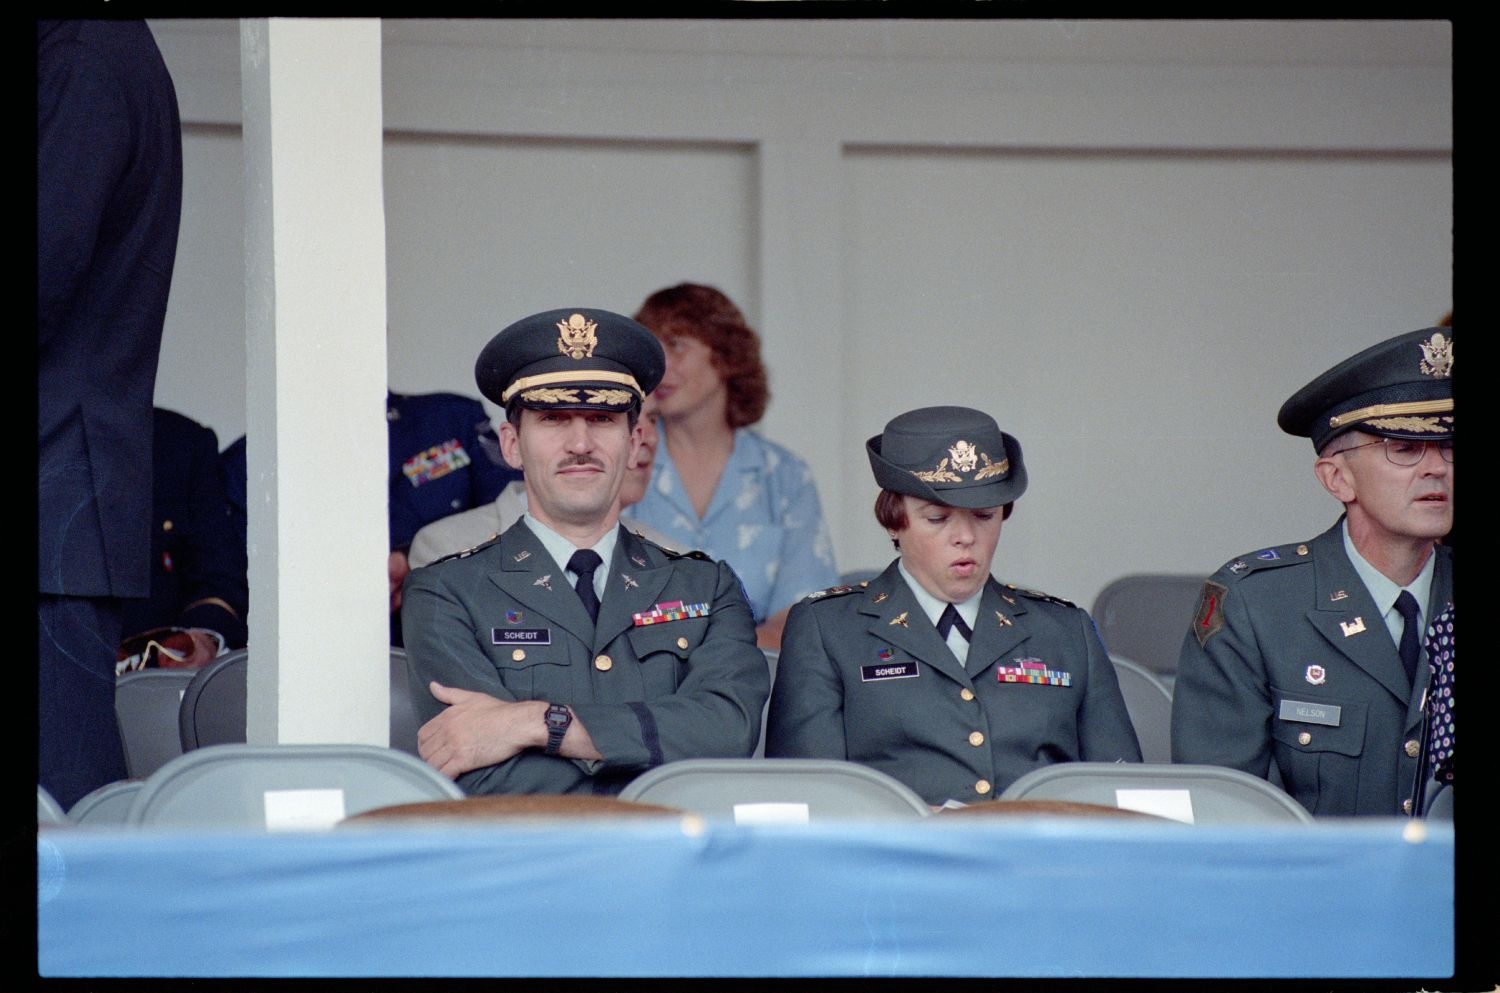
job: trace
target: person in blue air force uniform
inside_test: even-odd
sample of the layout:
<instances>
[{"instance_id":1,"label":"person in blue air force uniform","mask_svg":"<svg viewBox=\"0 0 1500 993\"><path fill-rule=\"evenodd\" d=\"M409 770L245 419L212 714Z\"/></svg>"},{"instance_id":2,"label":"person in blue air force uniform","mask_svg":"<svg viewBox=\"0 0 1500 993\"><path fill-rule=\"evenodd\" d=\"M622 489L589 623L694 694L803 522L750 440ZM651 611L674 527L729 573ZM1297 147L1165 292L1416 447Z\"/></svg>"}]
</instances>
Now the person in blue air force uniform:
<instances>
[{"instance_id":1,"label":"person in blue air force uniform","mask_svg":"<svg viewBox=\"0 0 1500 993\"><path fill-rule=\"evenodd\" d=\"M1291 436L1310 437L1318 455L1313 471L1346 512L1331 529L1307 542L1269 548L1233 559L1207 580L1181 653L1173 705L1173 761L1225 765L1267 778L1273 760L1286 790L1313 814L1333 816L1421 814L1439 790L1425 788L1433 770L1423 751L1429 672L1422 645L1431 620L1452 610L1452 551L1438 542L1453 527L1453 334L1451 328L1427 328L1383 341L1338 364L1298 391L1279 409L1278 425ZM1443 786L1451 790L1451 765Z\"/></svg>"},{"instance_id":2,"label":"person in blue air force uniform","mask_svg":"<svg viewBox=\"0 0 1500 993\"><path fill-rule=\"evenodd\" d=\"M405 582L402 612L414 699L425 723L419 732L420 755L471 793L618 793L635 775L664 762L694 757L748 757L754 749L769 688L768 666L756 643L751 613L733 571L699 553L673 554L618 525L620 484L641 447L640 404L663 376L664 351L648 330L628 318L598 309L572 308L535 314L504 329L482 351L475 369L480 391L507 411L499 437L506 462L524 472L527 512L498 538L412 571Z\"/></svg>"},{"instance_id":3,"label":"person in blue air force uniform","mask_svg":"<svg viewBox=\"0 0 1500 993\"><path fill-rule=\"evenodd\" d=\"M981 411L947 405L902 413L866 446L880 492L875 514L901 554L879 577L856 587L838 587L813 594L793 607L787 621L767 721L766 756L849 759L875 768L909 785L931 805L989 800L1026 772L1047 764L1069 761L1141 761L1139 746L1109 658L1087 612L1060 598L995 582L989 573L1002 526L1028 483L1020 444Z\"/></svg>"}]
</instances>

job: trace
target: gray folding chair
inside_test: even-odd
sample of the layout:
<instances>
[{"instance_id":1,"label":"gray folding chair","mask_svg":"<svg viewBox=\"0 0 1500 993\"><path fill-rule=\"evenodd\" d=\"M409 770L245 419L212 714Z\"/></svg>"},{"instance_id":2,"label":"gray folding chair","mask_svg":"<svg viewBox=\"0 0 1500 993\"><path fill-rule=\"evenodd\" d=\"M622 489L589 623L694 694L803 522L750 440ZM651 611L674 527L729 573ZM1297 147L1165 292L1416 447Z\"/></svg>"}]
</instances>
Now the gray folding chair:
<instances>
[{"instance_id":1,"label":"gray folding chair","mask_svg":"<svg viewBox=\"0 0 1500 993\"><path fill-rule=\"evenodd\" d=\"M1171 809L1183 810L1187 800L1194 824L1257 823L1313 823L1311 814L1287 794L1264 780L1237 770L1212 765L1108 763L1077 762L1049 765L1024 774L1001 793L999 800L1058 800L1119 807L1172 816ZM1143 791L1123 796L1120 791Z\"/></svg>"},{"instance_id":2,"label":"gray folding chair","mask_svg":"<svg viewBox=\"0 0 1500 993\"><path fill-rule=\"evenodd\" d=\"M99 787L76 802L69 812L70 818L76 823L92 826L111 824L116 825L125 824L132 800L144 785L144 780L131 779L116 781Z\"/></svg>"},{"instance_id":3,"label":"gray folding chair","mask_svg":"<svg viewBox=\"0 0 1500 993\"><path fill-rule=\"evenodd\" d=\"M464 798L458 786L423 762L401 751L365 745L268 745L231 744L202 747L185 753L150 776L132 803L127 819L130 824L282 830L321 830L345 818L372 809L399 804Z\"/></svg>"},{"instance_id":4,"label":"gray folding chair","mask_svg":"<svg viewBox=\"0 0 1500 993\"><path fill-rule=\"evenodd\" d=\"M200 670L182 669L144 669L123 674L117 678L115 706L124 746L128 776L143 779L171 759L182 753L179 725L179 712L187 687Z\"/></svg>"},{"instance_id":5,"label":"gray folding chair","mask_svg":"<svg viewBox=\"0 0 1500 993\"><path fill-rule=\"evenodd\" d=\"M762 711L760 729L756 747L753 753L753 757L759 759L764 757L766 725L769 707L769 695ZM779 656L779 651L775 649L763 648L762 652L766 659L769 671L770 685L774 686Z\"/></svg>"},{"instance_id":6,"label":"gray folding chair","mask_svg":"<svg viewBox=\"0 0 1500 993\"><path fill-rule=\"evenodd\" d=\"M72 824L71 820L60 805L44 787L39 784L37 788L37 824Z\"/></svg>"},{"instance_id":7,"label":"gray folding chair","mask_svg":"<svg viewBox=\"0 0 1500 993\"><path fill-rule=\"evenodd\" d=\"M874 769L851 762L817 759L691 759L668 763L646 772L625 787L620 799L690 810L703 816L749 822L848 819L918 819L930 815L930 807L906 785Z\"/></svg>"},{"instance_id":8,"label":"gray folding chair","mask_svg":"<svg viewBox=\"0 0 1500 993\"><path fill-rule=\"evenodd\" d=\"M246 741L246 697L248 649L242 648L220 656L196 672L184 691L178 714L180 743L182 752L217 744L242 743Z\"/></svg>"},{"instance_id":9,"label":"gray folding chair","mask_svg":"<svg viewBox=\"0 0 1500 993\"><path fill-rule=\"evenodd\" d=\"M1169 682L1175 678L1178 658L1204 584L1205 574L1132 574L1115 579L1101 590L1094 602L1091 612L1102 640L1110 654L1131 659Z\"/></svg>"},{"instance_id":10,"label":"gray folding chair","mask_svg":"<svg viewBox=\"0 0 1500 993\"><path fill-rule=\"evenodd\" d=\"M1128 659L1111 656L1120 688L1146 763L1171 763L1170 737L1172 693L1164 683L1141 666Z\"/></svg>"},{"instance_id":11,"label":"gray folding chair","mask_svg":"<svg viewBox=\"0 0 1500 993\"><path fill-rule=\"evenodd\" d=\"M177 718L181 752L209 745L246 742L247 650L241 649L223 656L201 669L185 690ZM417 732L421 724L412 699L407 674L407 657L403 648L391 647L389 670L390 746L417 757Z\"/></svg>"},{"instance_id":12,"label":"gray folding chair","mask_svg":"<svg viewBox=\"0 0 1500 993\"><path fill-rule=\"evenodd\" d=\"M413 701L408 676L407 656L403 648L391 647L390 653L389 693L390 719L389 744L391 748L419 757L417 737L421 722Z\"/></svg>"}]
</instances>

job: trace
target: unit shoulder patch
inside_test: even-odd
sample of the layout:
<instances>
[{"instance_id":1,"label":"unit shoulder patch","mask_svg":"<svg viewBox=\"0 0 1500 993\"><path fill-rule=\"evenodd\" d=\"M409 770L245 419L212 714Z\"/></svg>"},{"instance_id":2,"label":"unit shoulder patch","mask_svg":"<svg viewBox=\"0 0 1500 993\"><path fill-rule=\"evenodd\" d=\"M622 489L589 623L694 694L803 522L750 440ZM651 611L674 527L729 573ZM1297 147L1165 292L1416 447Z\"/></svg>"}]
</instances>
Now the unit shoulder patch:
<instances>
[{"instance_id":1,"label":"unit shoulder patch","mask_svg":"<svg viewBox=\"0 0 1500 993\"><path fill-rule=\"evenodd\" d=\"M1204 585L1192 623L1192 630L1201 648L1205 646L1210 637L1219 632L1224 626L1223 603L1229 592L1228 587L1209 579Z\"/></svg>"}]
</instances>

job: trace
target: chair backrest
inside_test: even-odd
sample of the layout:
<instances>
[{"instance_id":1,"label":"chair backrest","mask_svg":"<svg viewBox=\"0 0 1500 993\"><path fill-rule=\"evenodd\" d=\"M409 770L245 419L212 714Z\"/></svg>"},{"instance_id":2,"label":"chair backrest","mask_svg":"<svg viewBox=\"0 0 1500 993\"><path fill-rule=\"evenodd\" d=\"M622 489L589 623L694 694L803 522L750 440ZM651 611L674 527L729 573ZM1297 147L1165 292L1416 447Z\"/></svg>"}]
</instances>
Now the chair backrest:
<instances>
[{"instance_id":1,"label":"chair backrest","mask_svg":"<svg viewBox=\"0 0 1500 993\"><path fill-rule=\"evenodd\" d=\"M182 696L177 721L180 747L178 753L209 745L243 743L247 740L246 717L248 654L245 648L223 655L195 673ZM403 648L391 647L389 664L390 747L417 757L417 732L421 723L413 702L407 674L407 657Z\"/></svg>"},{"instance_id":2,"label":"chair backrest","mask_svg":"<svg viewBox=\"0 0 1500 993\"><path fill-rule=\"evenodd\" d=\"M650 770L631 782L620 794L621 799L685 809L707 817L732 819L741 823L777 821L782 822L857 818L916 819L930 815L930 807L909 787L877 770L851 762L817 759L692 759L668 763Z\"/></svg>"},{"instance_id":3,"label":"chair backrest","mask_svg":"<svg viewBox=\"0 0 1500 993\"><path fill-rule=\"evenodd\" d=\"M390 722L389 744L391 748L419 757L417 737L421 722L413 702L408 677L407 655L401 647L391 647L390 653L389 692Z\"/></svg>"},{"instance_id":4,"label":"chair backrest","mask_svg":"<svg viewBox=\"0 0 1500 993\"><path fill-rule=\"evenodd\" d=\"M1295 800L1266 781L1237 770L1212 765L1107 763L1058 763L1036 769L1020 777L1000 794L1002 800L1043 799L1091 803L1132 809L1199 824L1242 823L1312 823L1312 816Z\"/></svg>"},{"instance_id":5,"label":"chair backrest","mask_svg":"<svg viewBox=\"0 0 1500 993\"><path fill-rule=\"evenodd\" d=\"M185 689L179 710L179 734L181 749L184 753L204 746L246 742L246 715L248 650L241 648L219 657L197 671Z\"/></svg>"},{"instance_id":6,"label":"chair backrest","mask_svg":"<svg viewBox=\"0 0 1500 993\"><path fill-rule=\"evenodd\" d=\"M1175 675L1183 640L1189 630L1206 574L1131 574L1116 579L1100 590L1091 612L1109 654L1132 659L1154 673Z\"/></svg>"},{"instance_id":7,"label":"chair backrest","mask_svg":"<svg viewBox=\"0 0 1500 993\"><path fill-rule=\"evenodd\" d=\"M1454 805L1454 789L1452 785L1445 785L1438 790L1431 800L1426 815L1426 819L1450 821L1454 819L1453 809Z\"/></svg>"},{"instance_id":8,"label":"chair backrest","mask_svg":"<svg viewBox=\"0 0 1500 993\"><path fill-rule=\"evenodd\" d=\"M769 695L762 711L760 729L756 747L753 753L753 758L764 758L766 727L766 721L769 709ZM779 657L779 650L767 648L761 648L768 665L770 684L773 688L774 685Z\"/></svg>"},{"instance_id":9,"label":"chair backrest","mask_svg":"<svg viewBox=\"0 0 1500 993\"><path fill-rule=\"evenodd\" d=\"M37 788L37 824L71 824L72 822L61 806L44 787L39 784Z\"/></svg>"},{"instance_id":10,"label":"chair backrest","mask_svg":"<svg viewBox=\"0 0 1500 993\"><path fill-rule=\"evenodd\" d=\"M395 804L463 798L456 784L413 756L391 749L362 745L264 745L230 744L196 748L169 762L149 778L134 799L127 818L130 824L254 828L273 830L322 830L353 814Z\"/></svg>"},{"instance_id":11,"label":"chair backrest","mask_svg":"<svg viewBox=\"0 0 1500 993\"><path fill-rule=\"evenodd\" d=\"M1117 679L1146 763L1171 763L1170 741L1172 693L1163 682L1132 660L1111 656Z\"/></svg>"},{"instance_id":12,"label":"chair backrest","mask_svg":"<svg viewBox=\"0 0 1500 993\"><path fill-rule=\"evenodd\" d=\"M125 824L132 801L144 784L143 780L132 779L112 782L98 788L78 800L70 810L69 815L74 822L94 826L109 824Z\"/></svg>"},{"instance_id":13,"label":"chair backrest","mask_svg":"<svg viewBox=\"0 0 1500 993\"><path fill-rule=\"evenodd\" d=\"M144 669L122 674L116 681L115 707L123 741L128 775L133 778L144 778L182 752L179 724L179 714L186 689L200 670L182 669Z\"/></svg>"}]
</instances>

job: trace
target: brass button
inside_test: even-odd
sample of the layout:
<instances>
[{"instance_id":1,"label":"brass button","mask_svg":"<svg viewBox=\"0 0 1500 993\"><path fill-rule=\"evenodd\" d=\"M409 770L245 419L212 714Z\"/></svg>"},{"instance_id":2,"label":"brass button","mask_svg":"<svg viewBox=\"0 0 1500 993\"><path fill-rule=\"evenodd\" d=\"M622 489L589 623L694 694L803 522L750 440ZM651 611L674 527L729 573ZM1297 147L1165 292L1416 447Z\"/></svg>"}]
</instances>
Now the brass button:
<instances>
[{"instance_id":1,"label":"brass button","mask_svg":"<svg viewBox=\"0 0 1500 993\"><path fill-rule=\"evenodd\" d=\"M968 688L966 687L961 689L960 696L965 701L971 701L975 699L975 694Z\"/></svg>"},{"instance_id":2,"label":"brass button","mask_svg":"<svg viewBox=\"0 0 1500 993\"><path fill-rule=\"evenodd\" d=\"M971 745L977 747L982 745L985 739L983 734L978 731L974 731L968 736L968 740Z\"/></svg>"},{"instance_id":3,"label":"brass button","mask_svg":"<svg viewBox=\"0 0 1500 993\"><path fill-rule=\"evenodd\" d=\"M1309 732L1303 731L1298 736L1298 743L1305 746L1311 743L1312 737Z\"/></svg>"},{"instance_id":4,"label":"brass button","mask_svg":"<svg viewBox=\"0 0 1500 993\"><path fill-rule=\"evenodd\" d=\"M518 662L522 661L526 658L526 654L523 649L517 648L512 653L512 659Z\"/></svg>"},{"instance_id":5,"label":"brass button","mask_svg":"<svg viewBox=\"0 0 1500 993\"><path fill-rule=\"evenodd\" d=\"M172 531L174 526L173 522L169 519L162 522L162 529L164 532L168 532Z\"/></svg>"},{"instance_id":6,"label":"brass button","mask_svg":"<svg viewBox=\"0 0 1500 993\"><path fill-rule=\"evenodd\" d=\"M613 663L611 658L607 655L601 654L595 658L594 663L595 668L602 672L608 672L612 667Z\"/></svg>"},{"instance_id":7,"label":"brass button","mask_svg":"<svg viewBox=\"0 0 1500 993\"><path fill-rule=\"evenodd\" d=\"M1409 798L1403 801L1402 808L1404 813L1409 814L1411 813L1413 806L1413 800Z\"/></svg>"},{"instance_id":8,"label":"brass button","mask_svg":"<svg viewBox=\"0 0 1500 993\"><path fill-rule=\"evenodd\" d=\"M1404 745L1405 753L1410 757L1416 758L1420 751L1419 743L1415 740L1407 740Z\"/></svg>"},{"instance_id":9,"label":"brass button","mask_svg":"<svg viewBox=\"0 0 1500 993\"><path fill-rule=\"evenodd\" d=\"M992 789L992 785L986 780L980 779L975 785L976 794L984 795L988 794Z\"/></svg>"},{"instance_id":10,"label":"brass button","mask_svg":"<svg viewBox=\"0 0 1500 993\"><path fill-rule=\"evenodd\" d=\"M676 642L679 649L687 649L689 644L687 637L679 637Z\"/></svg>"}]
</instances>

